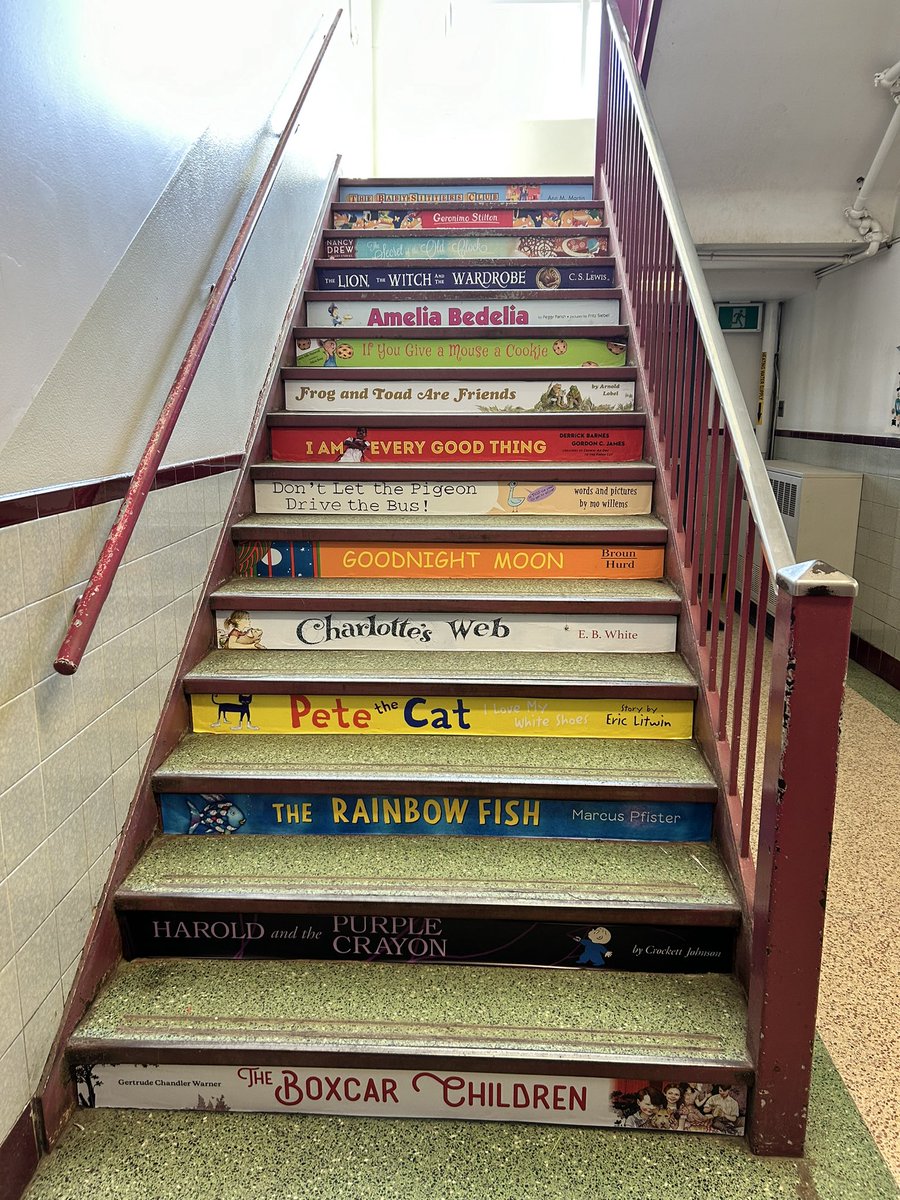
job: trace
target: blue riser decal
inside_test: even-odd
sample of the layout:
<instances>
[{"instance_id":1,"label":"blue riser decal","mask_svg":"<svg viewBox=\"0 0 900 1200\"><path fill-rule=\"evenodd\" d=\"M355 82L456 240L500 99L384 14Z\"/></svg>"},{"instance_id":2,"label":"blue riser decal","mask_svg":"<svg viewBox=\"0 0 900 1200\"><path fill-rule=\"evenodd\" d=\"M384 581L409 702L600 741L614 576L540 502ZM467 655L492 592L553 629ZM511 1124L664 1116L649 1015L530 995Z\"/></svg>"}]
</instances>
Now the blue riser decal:
<instances>
[{"instance_id":1,"label":"blue riser decal","mask_svg":"<svg viewBox=\"0 0 900 1200\"><path fill-rule=\"evenodd\" d=\"M164 793L159 796L164 833L200 835L233 834L326 834L373 835L424 834L568 838L668 842L707 841L711 835L713 804L647 801L581 801L435 796L395 796L304 794L206 794Z\"/></svg>"}]
</instances>

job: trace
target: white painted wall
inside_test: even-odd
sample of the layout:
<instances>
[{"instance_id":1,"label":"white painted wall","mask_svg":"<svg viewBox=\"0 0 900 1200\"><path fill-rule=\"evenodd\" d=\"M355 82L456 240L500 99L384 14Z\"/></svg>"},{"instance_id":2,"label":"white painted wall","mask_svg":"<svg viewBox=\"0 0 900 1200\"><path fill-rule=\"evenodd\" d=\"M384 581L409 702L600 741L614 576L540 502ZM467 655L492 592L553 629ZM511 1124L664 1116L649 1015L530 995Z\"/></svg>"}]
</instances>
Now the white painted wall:
<instances>
[{"instance_id":1,"label":"white painted wall","mask_svg":"<svg viewBox=\"0 0 900 1200\"><path fill-rule=\"evenodd\" d=\"M237 0L200 0L187 6L168 0L145 9L106 0L14 0L0 9L4 55L0 100L6 115L0 133L0 154L4 163L0 228L0 356L5 368L0 415L0 494L131 470L139 455L209 291L262 172L300 84L291 76L322 16L338 5L270 0L263 19L250 20ZM367 89L370 52L364 43L353 55L345 16L259 230L167 457L173 462L239 450L297 269L300 254L337 152L354 141L363 143L354 169L368 171L366 141L352 119L360 103L354 88Z\"/></svg>"},{"instance_id":2,"label":"white painted wall","mask_svg":"<svg viewBox=\"0 0 900 1200\"><path fill-rule=\"evenodd\" d=\"M874 648L900 659L900 425L890 423L900 377L900 253L894 248L870 260L823 277L816 291L790 300L784 305L780 357L780 397L785 409L776 429L895 438L891 446L776 437L776 457L862 473L864 479L853 573L860 586L853 614L853 630Z\"/></svg>"},{"instance_id":3,"label":"white painted wall","mask_svg":"<svg viewBox=\"0 0 900 1200\"><path fill-rule=\"evenodd\" d=\"M816 291L792 299L785 305L782 329L780 398L784 410L778 428L879 436L896 434L900 450L900 427L890 425L900 363L900 253L892 249L873 259L823 277Z\"/></svg>"},{"instance_id":4,"label":"white painted wall","mask_svg":"<svg viewBox=\"0 0 900 1200\"><path fill-rule=\"evenodd\" d=\"M599 4L592 4L583 84L581 72L581 5L522 2L490 3L486 0L456 0L450 5L419 0L374 0L374 69L373 122L376 174L385 176L534 175L593 174L599 52Z\"/></svg>"}]
</instances>

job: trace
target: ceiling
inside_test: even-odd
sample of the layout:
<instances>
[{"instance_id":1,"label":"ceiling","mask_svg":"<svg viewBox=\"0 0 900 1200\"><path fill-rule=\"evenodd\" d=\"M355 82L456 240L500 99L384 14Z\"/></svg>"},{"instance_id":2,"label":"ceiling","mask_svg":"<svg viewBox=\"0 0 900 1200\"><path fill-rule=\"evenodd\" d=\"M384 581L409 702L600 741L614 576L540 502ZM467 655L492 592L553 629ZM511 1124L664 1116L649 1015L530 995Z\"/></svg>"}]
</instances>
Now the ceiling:
<instances>
[{"instance_id":1,"label":"ceiling","mask_svg":"<svg viewBox=\"0 0 900 1200\"><path fill-rule=\"evenodd\" d=\"M866 0L863 6L836 0L663 0L647 90L695 240L702 248L714 246L721 261L729 247L768 246L782 254L796 254L799 246L837 255L861 241L842 216L856 195L858 177L866 173L894 110L888 91L874 86L873 75L900 60L900 3L896 0ZM886 164L871 209L889 232L894 222L900 166L900 138ZM792 270L812 273L796 263Z\"/></svg>"}]
</instances>

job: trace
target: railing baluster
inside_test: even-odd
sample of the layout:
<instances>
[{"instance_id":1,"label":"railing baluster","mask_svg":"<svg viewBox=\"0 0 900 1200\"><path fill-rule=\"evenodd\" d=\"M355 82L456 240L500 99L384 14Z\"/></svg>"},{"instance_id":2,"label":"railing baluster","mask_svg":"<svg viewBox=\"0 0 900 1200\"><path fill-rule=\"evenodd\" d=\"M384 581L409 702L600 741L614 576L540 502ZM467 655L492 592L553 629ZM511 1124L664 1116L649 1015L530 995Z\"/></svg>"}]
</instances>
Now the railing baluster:
<instances>
[{"instance_id":1,"label":"railing baluster","mask_svg":"<svg viewBox=\"0 0 900 1200\"><path fill-rule=\"evenodd\" d=\"M699 658L708 724L698 732L730 801L721 830L741 868L738 881L753 917L754 966L750 981L750 1042L758 1061L749 1125L752 1144L770 1153L797 1154L802 1147L821 921L820 884L802 896L795 882L805 868L803 820L826 810L813 797L802 761L808 745L817 758L814 771L823 795L833 790L837 702L854 582L815 563L796 567L688 227L674 188L615 0L605 0L612 38L605 179L615 218L623 283L634 315L634 346L647 388L648 420L654 424L659 453L658 497L662 498L680 554L675 570L688 606L689 626ZM799 709L796 690L781 713L789 654L795 654L795 620L805 639L805 672L824 681L830 714L824 763L816 745L815 685L807 686ZM763 704L767 603L772 578L782 590L772 661L771 719L791 724L791 739L766 738ZM766 744L758 872L749 860L755 803L756 754ZM808 878L823 881L827 867L827 843L819 832ZM837 661L809 662L828 642L827 629L834 629ZM794 956L809 967L799 989L795 987ZM752 653L749 642L755 577L758 581ZM779 806L781 785L793 790L794 804ZM738 949L744 969L750 964L746 938ZM802 909L803 940L792 917ZM796 947L796 956L784 951L788 941ZM791 838L790 862L784 847Z\"/></svg>"},{"instance_id":2,"label":"railing baluster","mask_svg":"<svg viewBox=\"0 0 900 1200\"><path fill-rule=\"evenodd\" d=\"M748 517L747 537L743 548L744 554L744 565L740 601L738 652L735 676L735 686L733 708L733 729L731 741L731 768L728 782L729 792L736 793L742 733L743 700L745 684L747 641L748 637L751 599L753 564L755 545L755 530L752 517Z\"/></svg>"},{"instance_id":3,"label":"railing baluster","mask_svg":"<svg viewBox=\"0 0 900 1200\"><path fill-rule=\"evenodd\" d=\"M710 593L715 575L715 562L718 540L715 536L714 522L720 495L724 490L719 471L719 446L723 445L723 461L725 457L724 440L721 435L721 412L718 394L714 389L714 401L712 411L711 433L706 488L706 520L703 541L703 572L698 582L697 593L700 622L698 633L698 642L701 647L705 646L710 608Z\"/></svg>"},{"instance_id":4,"label":"railing baluster","mask_svg":"<svg viewBox=\"0 0 900 1200\"><path fill-rule=\"evenodd\" d=\"M710 583L711 603L709 666L707 685L713 693L717 690L718 652L719 631L722 591L724 583L723 569L726 541L726 529L731 525L731 512L740 506L736 501L736 474L731 471L732 451L730 435L723 429L722 434L723 452L721 470L719 504L715 539L716 549L713 575Z\"/></svg>"},{"instance_id":5,"label":"railing baluster","mask_svg":"<svg viewBox=\"0 0 900 1200\"><path fill-rule=\"evenodd\" d=\"M693 602L698 594L701 566L703 555L704 490L702 483L708 472L708 464L710 437L710 395L712 386L711 377L705 358L698 343L701 396L700 418L697 427L693 470L688 499L689 532L686 540L687 560L686 565L691 571L690 596Z\"/></svg>"},{"instance_id":6,"label":"railing baluster","mask_svg":"<svg viewBox=\"0 0 900 1200\"><path fill-rule=\"evenodd\" d=\"M737 562L741 523L743 512L743 484L739 471L735 477L735 500L732 512L728 560L726 591L726 602L724 618L725 632L723 639L723 651L718 732L719 739L726 739L729 698L737 582Z\"/></svg>"},{"instance_id":7,"label":"railing baluster","mask_svg":"<svg viewBox=\"0 0 900 1200\"><path fill-rule=\"evenodd\" d=\"M750 839L755 800L754 787L762 692L762 678L766 637L767 609L769 590L769 571L763 557L760 566L759 588L757 596L755 647L750 689L748 731L745 755L745 770L742 794L742 816L739 852L742 857L750 856Z\"/></svg>"}]
</instances>

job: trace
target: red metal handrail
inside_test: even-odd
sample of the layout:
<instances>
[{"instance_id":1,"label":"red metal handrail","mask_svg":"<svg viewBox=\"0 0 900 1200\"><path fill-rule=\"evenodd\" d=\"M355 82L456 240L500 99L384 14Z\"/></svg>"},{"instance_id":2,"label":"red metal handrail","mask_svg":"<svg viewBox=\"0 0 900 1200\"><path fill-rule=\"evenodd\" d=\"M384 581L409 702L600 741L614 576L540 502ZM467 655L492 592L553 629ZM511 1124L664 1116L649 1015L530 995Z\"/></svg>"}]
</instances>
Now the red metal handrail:
<instances>
[{"instance_id":1,"label":"red metal handrail","mask_svg":"<svg viewBox=\"0 0 900 1200\"><path fill-rule=\"evenodd\" d=\"M671 566L684 596L683 645L701 681L697 734L722 787L716 825L719 844L740 889L749 937L741 940L737 971L748 985L748 1041L756 1063L756 1088L748 1123L752 1146L760 1153L802 1154L816 1005L841 709L855 581L821 563L796 564L644 92L629 38L638 0L629 0L629 27L613 0L605 0L596 180L615 247L626 314L632 327L649 440L655 448L660 477L657 498L672 532ZM766 613L777 596L768 683L766 679ZM761 789L756 753L764 759Z\"/></svg>"},{"instance_id":2,"label":"red metal handrail","mask_svg":"<svg viewBox=\"0 0 900 1200\"><path fill-rule=\"evenodd\" d=\"M245 253L280 170L288 144L296 131L301 110L344 10L339 8L322 40L303 85L197 324L165 402L90 578L79 601L54 663L55 671L65 675L72 675L78 668L148 494Z\"/></svg>"}]
</instances>

